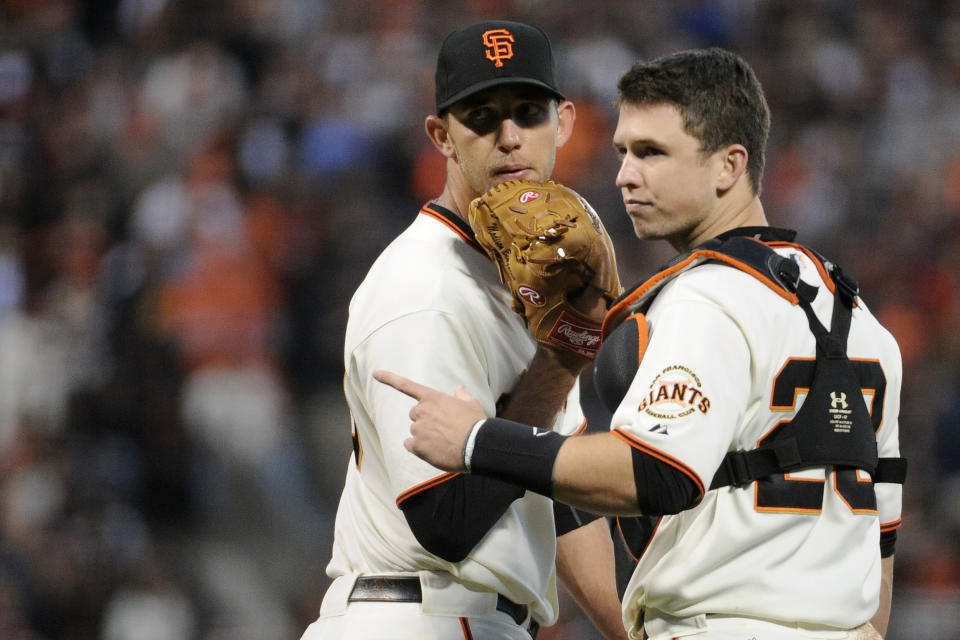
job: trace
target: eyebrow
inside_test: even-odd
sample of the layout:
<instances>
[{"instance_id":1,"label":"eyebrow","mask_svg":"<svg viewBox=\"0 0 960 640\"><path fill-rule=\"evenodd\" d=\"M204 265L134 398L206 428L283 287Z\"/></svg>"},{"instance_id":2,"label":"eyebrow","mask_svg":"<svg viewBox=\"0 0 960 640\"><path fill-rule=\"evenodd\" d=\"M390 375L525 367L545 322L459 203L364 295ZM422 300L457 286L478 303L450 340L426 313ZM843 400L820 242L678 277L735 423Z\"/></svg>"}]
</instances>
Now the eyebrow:
<instances>
[{"instance_id":1,"label":"eyebrow","mask_svg":"<svg viewBox=\"0 0 960 640\"><path fill-rule=\"evenodd\" d=\"M664 147L665 143L664 142L649 138L639 138L637 139L631 139L621 145L615 138L612 142L613 148L621 147L644 146L651 146Z\"/></svg>"}]
</instances>

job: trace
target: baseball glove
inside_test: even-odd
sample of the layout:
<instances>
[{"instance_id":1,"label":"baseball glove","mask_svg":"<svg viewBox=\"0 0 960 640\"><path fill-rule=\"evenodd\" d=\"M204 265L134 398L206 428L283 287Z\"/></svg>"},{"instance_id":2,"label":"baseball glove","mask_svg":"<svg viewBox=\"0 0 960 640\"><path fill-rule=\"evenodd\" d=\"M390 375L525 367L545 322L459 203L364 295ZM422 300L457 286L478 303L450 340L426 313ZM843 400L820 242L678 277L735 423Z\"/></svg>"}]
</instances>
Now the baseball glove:
<instances>
[{"instance_id":1,"label":"baseball glove","mask_svg":"<svg viewBox=\"0 0 960 640\"><path fill-rule=\"evenodd\" d=\"M470 203L469 222L479 243L497 265L501 280L514 296L513 309L524 318L533 338L542 343L563 348L590 359L594 358L600 346L602 318L587 317L570 303L588 287L595 287L606 303L605 308L621 293L612 243L597 214L585 199L569 188L554 182L509 181L498 185Z\"/></svg>"}]
</instances>

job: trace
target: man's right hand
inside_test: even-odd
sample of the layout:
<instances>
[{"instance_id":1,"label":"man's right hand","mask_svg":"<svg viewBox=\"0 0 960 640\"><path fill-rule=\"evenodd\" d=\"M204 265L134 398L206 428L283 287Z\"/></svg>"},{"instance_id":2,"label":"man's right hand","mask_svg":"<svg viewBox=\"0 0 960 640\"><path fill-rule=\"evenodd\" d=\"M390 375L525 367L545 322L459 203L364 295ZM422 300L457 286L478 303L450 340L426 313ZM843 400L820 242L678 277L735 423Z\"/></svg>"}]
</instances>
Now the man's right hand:
<instances>
[{"instance_id":1,"label":"man's right hand","mask_svg":"<svg viewBox=\"0 0 960 640\"><path fill-rule=\"evenodd\" d=\"M404 441L405 448L440 469L453 472L465 472L464 447L473 425L487 417L480 403L468 393L462 385L458 386L453 396L388 371L378 370L372 376L381 383L386 384L418 401L409 414L412 423L410 429L411 437Z\"/></svg>"}]
</instances>

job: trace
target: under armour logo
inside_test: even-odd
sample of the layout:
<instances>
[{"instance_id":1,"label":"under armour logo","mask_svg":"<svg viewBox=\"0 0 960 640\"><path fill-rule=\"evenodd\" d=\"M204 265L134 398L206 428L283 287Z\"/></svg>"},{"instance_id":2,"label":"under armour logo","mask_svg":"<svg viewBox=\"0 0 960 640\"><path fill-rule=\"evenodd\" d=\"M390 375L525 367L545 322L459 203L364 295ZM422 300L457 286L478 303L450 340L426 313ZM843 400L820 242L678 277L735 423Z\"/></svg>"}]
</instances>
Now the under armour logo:
<instances>
[{"instance_id":1,"label":"under armour logo","mask_svg":"<svg viewBox=\"0 0 960 640\"><path fill-rule=\"evenodd\" d=\"M503 61L511 59L514 55L512 44L515 39L507 29L497 29L489 30L483 33L483 42L486 47L485 54L487 59L493 62L497 68L503 67Z\"/></svg>"},{"instance_id":2,"label":"under armour logo","mask_svg":"<svg viewBox=\"0 0 960 640\"><path fill-rule=\"evenodd\" d=\"M846 396L845 392L841 392L838 396L836 392L830 392L831 403L831 407L835 409L838 408L845 409L849 406L846 400Z\"/></svg>"}]
</instances>

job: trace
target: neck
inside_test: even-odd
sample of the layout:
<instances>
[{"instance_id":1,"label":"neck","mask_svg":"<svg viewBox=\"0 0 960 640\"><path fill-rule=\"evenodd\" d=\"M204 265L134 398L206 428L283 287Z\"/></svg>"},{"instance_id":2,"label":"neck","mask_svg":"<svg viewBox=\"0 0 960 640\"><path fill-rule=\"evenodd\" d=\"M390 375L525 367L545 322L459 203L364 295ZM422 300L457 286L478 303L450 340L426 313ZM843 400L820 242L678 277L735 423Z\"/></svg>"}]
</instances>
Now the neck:
<instances>
[{"instance_id":1,"label":"neck","mask_svg":"<svg viewBox=\"0 0 960 640\"><path fill-rule=\"evenodd\" d=\"M450 210L466 220L468 216L470 202L479 195L474 192L465 181L454 160L448 159L447 163L446 180L443 191L436 200L438 204Z\"/></svg>"},{"instance_id":2,"label":"neck","mask_svg":"<svg viewBox=\"0 0 960 640\"><path fill-rule=\"evenodd\" d=\"M759 197L754 196L741 206L728 209L721 209L715 214L706 219L687 236L678 238L670 238L670 244L679 252L684 252L726 232L736 228L752 226L769 226Z\"/></svg>"}]
</instances>

